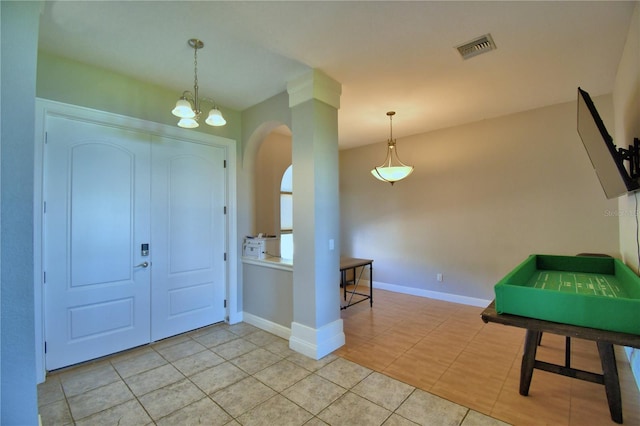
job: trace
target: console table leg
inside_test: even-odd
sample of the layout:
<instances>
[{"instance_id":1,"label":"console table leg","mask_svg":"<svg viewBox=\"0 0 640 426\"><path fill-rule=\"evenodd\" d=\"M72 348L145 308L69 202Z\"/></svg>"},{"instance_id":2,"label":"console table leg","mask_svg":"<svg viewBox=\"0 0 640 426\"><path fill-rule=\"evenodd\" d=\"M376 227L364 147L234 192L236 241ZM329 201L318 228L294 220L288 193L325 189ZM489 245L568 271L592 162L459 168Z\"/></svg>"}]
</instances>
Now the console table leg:
<instances>
[{"instance_id":1,"label":"console table leg","mask_svg":"<svg viewBox=\"0 0 640 426\"><path fill-rule=\"evenodd\" d=\"M620 424L623 423L622 410L621 393L619 384L619 380L614 349L611 343L597 341L597 345L600 356L603 373L604 383L611 416L613 421Z\"/></svg>"},{"instance_id":2,"label":"console table leg","mask_svg":"<svg viewBox=\"0 0 640 426\"><path fill-rule=\"evenodd\" d=\"M369 264L369 281L370 287L369 291L370 307L372 307L373 301L373 288L372 269L372 264Z\"/></svg>"},{"instance_id":3,"label":"console table leg","mask_svg":"<svg viewBox=\"0 0 640 426\"><path fill-rule=\"evenodd\" d=\"M524 353L522 358L519 393L524 396L528 395L529 390L533 374L538 343L541 336L541 332L531 330L527 330L525 338L524 349Z\"/></svg>"}]
</instances>

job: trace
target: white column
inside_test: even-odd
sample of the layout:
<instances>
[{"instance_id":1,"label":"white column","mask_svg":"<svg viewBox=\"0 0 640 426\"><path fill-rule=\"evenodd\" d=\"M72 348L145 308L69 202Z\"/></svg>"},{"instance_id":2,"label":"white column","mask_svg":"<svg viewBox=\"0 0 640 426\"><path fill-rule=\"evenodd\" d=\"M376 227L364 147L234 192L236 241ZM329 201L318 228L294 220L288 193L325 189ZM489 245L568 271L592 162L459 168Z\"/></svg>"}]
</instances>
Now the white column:
<instances>
[{"instance_id":1,"label":"white column","mask_svg":"<svg viewBox=\"0 0 640 426\"><path fill-rule=\"evenodd\" d=\"M288 84L289 102L292 120L293 208L294 261L293 282L293 322L291 327L290 348L317 360L343 345L345 341L339 303L339 246L338 129L338 113L341 85L317 70L313 70Z\"/></svg>"}]
</instances>

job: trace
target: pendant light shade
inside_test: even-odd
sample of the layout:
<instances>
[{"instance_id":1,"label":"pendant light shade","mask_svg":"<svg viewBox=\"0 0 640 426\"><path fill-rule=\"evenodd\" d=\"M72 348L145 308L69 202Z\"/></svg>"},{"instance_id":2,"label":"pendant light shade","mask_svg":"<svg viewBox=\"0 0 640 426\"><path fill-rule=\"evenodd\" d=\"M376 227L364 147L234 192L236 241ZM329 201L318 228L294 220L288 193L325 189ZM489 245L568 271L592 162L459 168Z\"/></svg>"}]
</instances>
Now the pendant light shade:
<instances>
[{"instance_id":1,"label":"pendant light shade","mask_svg":"<svg viewBox=\"0 0 640 426\"><path fill-rule=\"evenodd\" d=\"M386 113L390 120L390 138L388 139L387 154L383 163L379 166L375 167L371 170L371 174L376 178L384 182L388 182L392 185L396 182L405 178L413 172L414 168L415 167L406 165L399 159L397 151L396 142L393 138L392 129L392 118L395 114L394 110Z\"/></svg>"},{"instance_id":2,"label":"pendant light shade","mask_svg":"<svg viewBox=\"0 0 640 426\"><path fill-rule=\"evenodd\" d=\"M183 97L181 97L176 103L176 107L172 110L172 114L180 118L194 118L196 115L191 106L190 102Z\"/></svg>"},{"instance_id":3,"label":"pendant light shade","mask_svg":"<svg viewBox=\"0 0 640 426\"><path fill-rule=\"evenodd\" d=\"M389 167L378 167L374 168L371 172L373 176L382 181L388 182L392 184L397 181L401 180L407 177L411 174L413 170L413 166L393 166Z\"/></svg>"},{"instance_id":4,"label":"pendant light shade","mask_svg":"<svg viewBox=\"0 0 640 426\"><path fill-rule=\"evenodd\" d=\"M195 128L199 127L199 123L197 122L195 118L181 118L178 123L178 126L184 128Z\"/></svg>"},{"instance_id":5,"label":"pendant light shade","mask_svg":"<svg viewBox=\"0 0 640 426\"><path fill-rule=\"evenodd\" d=\"M209 125L214 126L222 126L226 124L226 120L223 117L221 113L217 108L212 108L209 112L208 116L205 122Z\"/></svg>"}]
</instances>

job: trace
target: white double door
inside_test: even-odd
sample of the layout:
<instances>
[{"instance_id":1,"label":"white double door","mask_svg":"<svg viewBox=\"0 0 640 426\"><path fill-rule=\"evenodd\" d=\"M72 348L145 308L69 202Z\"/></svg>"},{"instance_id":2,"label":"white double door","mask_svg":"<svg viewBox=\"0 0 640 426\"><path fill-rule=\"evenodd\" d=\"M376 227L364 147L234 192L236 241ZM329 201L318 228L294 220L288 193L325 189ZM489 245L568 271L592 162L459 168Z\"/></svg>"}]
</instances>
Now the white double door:
<instances>
[{"instance_id":1,"label":"white double door","mask_svg":"<svg viewBox=\"0 0 640 426\"><path fill-rule=\"evenodd\" d=\"M149 135L141 132L65 118L49 116L46 123L47 141L44 151L44 200L43 249L45 313L46 369L50 370L92 359L224 320L226 286L225 153L223 148Z\"/></svg>"}]
</instances>

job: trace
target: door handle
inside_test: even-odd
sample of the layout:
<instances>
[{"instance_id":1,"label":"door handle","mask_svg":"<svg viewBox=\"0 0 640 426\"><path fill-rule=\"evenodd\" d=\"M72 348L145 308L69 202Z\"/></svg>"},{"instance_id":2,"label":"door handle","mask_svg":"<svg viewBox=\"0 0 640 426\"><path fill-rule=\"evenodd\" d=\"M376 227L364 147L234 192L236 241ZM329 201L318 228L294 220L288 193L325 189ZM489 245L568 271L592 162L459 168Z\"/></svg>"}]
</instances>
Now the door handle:
<instances>
[{"instance_id":1,"label":"door handle","mask_svg":"<svg viewBox=\"0 0 640 426\"><path fill-rule=\"evenodd\" d=\"M145 261L146 262L144 262L140 264L135 266L136 268L138 267L147 268L149 265L149 263Z\"/></svg>"}]
</instances>

